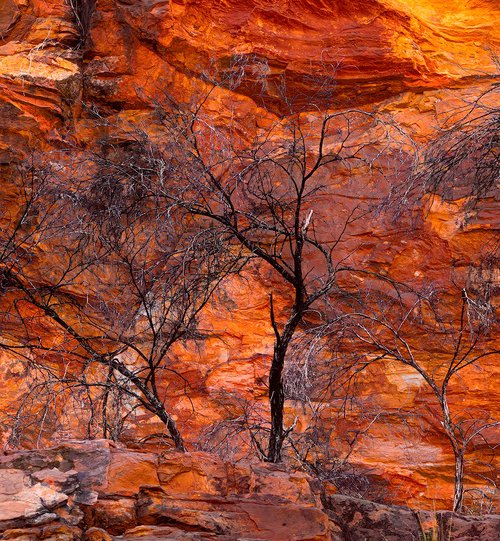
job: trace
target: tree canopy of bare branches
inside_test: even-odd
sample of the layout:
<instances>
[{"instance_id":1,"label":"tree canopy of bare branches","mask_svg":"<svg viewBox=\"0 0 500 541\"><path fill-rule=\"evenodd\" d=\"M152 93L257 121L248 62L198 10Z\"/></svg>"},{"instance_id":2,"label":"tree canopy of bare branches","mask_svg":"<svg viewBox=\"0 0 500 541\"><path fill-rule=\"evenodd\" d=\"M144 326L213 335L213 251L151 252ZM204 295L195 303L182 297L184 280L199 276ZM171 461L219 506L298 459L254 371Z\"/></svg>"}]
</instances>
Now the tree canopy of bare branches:
<instances>
[{"instance_id":1,"label":"tree canopy of bare branches","mask_svg":"<svg viewBox=\"0 0 500 541\"><path fill-rule=\"evenodd\" d=\"M477 267L471 267L467 278L462 279L458 296L453 294L457 284L451 285L445 290L430 286L421 291L411 289L401 284L393 283L393 294L364 291L365 301L362 310L348 314L347 334L351 334L354 343L362 347L361 362L364 366L377 360L394 361L418 374L426 388L432 393L438 407L437 415L442 429L452 448L455 461L453 510L461 513L464 501L464 475L466 454L471 446L480 440L487 443L487 434L500 423L490 415L469 407L449 406L455 394L467 388L467 369L479 369L483 361L497 356L500 352L490 341L498 327L495 312L494 299L496 286L492 272L495 267L495 255L489 254ZM421 340L424 335L426 340L424 345Z\"/></svg>"},{"instance_id":2,"label":"tree canopy of bare branches","mask_svg":"<svg viewBox=\"0 0 500 541\"><path fill-rule=\"evenodd\" d=\"M2 313L4 328L2 347L21 356L31 368L44 372L45 376L31 391L36 394L44 384L56 382L62 392L68 389L98 390L102 407L103 435L110 436L106 415L110 391L117 390L157 416L164 423L177 449L185 450L183 439L175 421L165 405L165 380L183 377L171 367L172 348L178 342L201 338L197 328L198 315L220 282L232 267L232 259L226 257L218 233L209 227L193 230L176 209L163 209L143 195L141 183L145 182L144 171L140 183L135 176L134 163L119 168L95 156L76 163L79 173L89 171L87 177L68 184L61 165L57 170L47 170L44 178L33 179L23 170L19 183L22 191L28 193L26 205L12 232L6 231L2 248L5 255L2 267L4 287L8 289ZM26 244L34 236L50 259L50 275L43 275L30 260L32 247ZM50 228L40 213L33 213L32 198L40 194L33 186L38 184L51 187L44 193L42 209L50 214ZM40 325L48 325L53 338L48 340L39 339ZM25 234L23 227L24 221L32 225ZM39 177L42 168L32 174Z\"/></svg>"},{"instance_id":3,"label":"tree canopy of bare branches","mask_svg":"<svg viewBox=\"0 0 500 541\"><path fill-rule=\"evenodd\" d=\"M279 96L278 114L267 111L246 131L239 120L218 121L211 110L211 98L222 85L234 89L244 81L249 65L238 61L224 83L207 74L202 95L184 103L165 93L154 99L150 112L155 130L140 125L120 126L94 112L95 125L111 134L86 149L72 147L26 164L12 182L21 205L5 210L0 220L1 347L21 358L31 372L38 374L18 412L38 396L81 396L92 412L88 425L97 424L104 437L117 437L124 424L124 400L160 418L177 449L187 449L168 398L167 385L180 385L189 398L189 381L175 368L176 345L204 339L199 317L225 278L234 273L241 274L251 261L268 270L275 285L269 296L269 327L273 341L267 383L270 418L243 402L235 431L250 427L251 444L263 460L279 462L295 425L285 426L285 400L308 400L313 377L326 387L341 388L372 363L390 359L417 373L435 398L440 421L455 455L455 511L463 506L465 456L472 443L486 434L496 421L471 419L451 411L449 396L464 370L499 352L488 346L488 336L495 322L490 281L478 267L470 272L480 279L461 284L459 311L438 287L419 292L357 259L359 226L393 187L390 183L413 162L406 150L414 144L394 121L364 109L334 110L322 88L320 105L311 98L297 110L289 98L283 80L271 89L265 64L256 65L253 75L267 88L254 101L264 104L271 94ZM491 194L498 175L498 110L478 104L450 127L429 147L417 171L392 191L405 210L412 196L418 203L426 193L469 198L472 203ZM313 369L314 359L327 355L339 362L327 379ZM439 356L423 350L415 329L440 342ZM369 183L377 181L374 201L365 197ZM39 257L50 257L50 264L40 268ZM322 474L320 461L307 465ZM73 6L93 6L92 2L72 2ZM314 426L314 438L323 429ZM328 463L336 460L325 452Z\"/></svg>"},{"instance_id":4,"label":"tree canopy of bare branches","mask_svg":"<svg viewBox=\"0 0 500 541\"><path fill-rule=\"evenodd\" d=\"M436 136L422 149L421 158L416 164L413 173L400 184L394 187L396 201L405 205L412 200L418 200L426 194L437 195L445 199L467 199L467 207L472 210L484 197L496 197L498 192L498 184L500 177L500 111L498 105L500 90L497 84L483 93L471 103L465 103L453 110L449 111L446 118L442 119L442 125L437 127Z\"/></svg>"},{"instance_id":5,"label":"tree canopy of bare branches","mask_svg":"<svg viewBox=\"0 0 500 541\"><path fill-rule=\"evenodd\" d=\"M274 334L274 352L268 379L271 422L267 451L261 448L261 454L273 462L280 461L283 443L291 429L284 427L283 413L284 401L283 370L292 339L299 327L323 315L317 304L328 300L339 272L349 272L349 266L337 252L337 248L354 222L361 219L370 209L365 204L349 208L321 205L321 200L331 197L326 179L333 176L341 180L355 175L362 184L376 171L383 178L382 165L392 151L391 144L402 133L397 127L372 114L362 110L310 114L303 110L296 112L292 109L260 130L250 139L238 133L235 126L218 127L204 110L211 90L195 104L181 104L168 97L157 103L156 115L166 134L155 144L154 159L160 181L156 187L156 196L164 199L167 205L184 209L193 216L208 220L230 247L244 253L248 260L257 259L266 265L279 276L290 297L291 305L286 315L277 314L272 293L269 302L270 321Z\"/></svg>"}]
</instances>

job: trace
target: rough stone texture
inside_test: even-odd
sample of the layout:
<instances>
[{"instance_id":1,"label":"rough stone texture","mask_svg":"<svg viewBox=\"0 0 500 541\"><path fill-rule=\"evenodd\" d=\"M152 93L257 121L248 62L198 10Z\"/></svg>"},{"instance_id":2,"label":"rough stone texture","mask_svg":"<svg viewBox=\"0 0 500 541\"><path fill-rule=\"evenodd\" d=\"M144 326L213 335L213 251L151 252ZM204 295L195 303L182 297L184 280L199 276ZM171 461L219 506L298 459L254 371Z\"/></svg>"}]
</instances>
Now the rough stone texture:
<instances>
[{"instance_id":1,"label":"rough stone texture","mask_svg":"<svg viewBox=\"0 0 500 541\"><path fill-rule=\"evenodd\" d=\"M20 17L20 13L19 8L17 4L14 0L5 0L0 7L0 38L4 38L12 28Z\"/></svg>"},{"instance_id":2,"label":"rough stone texture","mask_svg":"<svg viewBox=\"0 0 500 541\"><path fill-rule=\"evenodd\" d=\"M159 484L158 471L157 456L148 454L140 454L117 450L113 453L109 467L107 491L116 495L129 497L136 494L140 485Z\"/></svg>"},{"instance_id":3,"label":"rough stone texture","mask_svg":"<svg viewBox=\"0 0 500 541\"><path fill-rule=\"evenodd\" d=\"M29 541L36 541L40 540L51 541L80 541L82 532L79 528L69 526L62 524L56 524L41 528L31 528L29 529L23 528L8 530L0 534L4 540Z\"/></svg>"},{"instance_id":4,"label":"rough stone texture","mask_svg":"<svg viewBox=\"0 0 500 541\"><path fill-rule=\"evenodd\" d=\"M481 517L463 516L441 511L435 512L412 510L400 507L393 507L339 495L335 495L328 498L326 504L330 516L339 529L332 538L335 541L337 536L339 541L346 539L350 541L376 541L382 538L388 541L431 539L467 540L478 539L494 539L500 527L500 516Z\"/></svg>"},{"instance_id":5,"label":"rough stone texture","mask_svg":"<svg viewBox=\"0 0 500 541\"><path fill-rule=\"evenodd\" d=\"M85 535L85 541L112 541L112 536L101 528L93 527L86 530Z\"/></svg>"},{"instance_id":6,"label":"rough stone texture","mask_svg":"<svg viewBox=\"0 0 500 541\"><path fill-rule=\"evenodd\" d=\"M328 520L326 515L318 509L306 507L300 502L296 504L277 494L255 494L242 497L229 496L223 499L217 496L188 494L172 498L162 487L143 487L138 495L137 506L138 520L144 524L176 524L182 529L225 535L233 534L242 535L250 533L260 539L290 539L314 541L327 538Z\"/></svg>"},{"instance_id":7,"label":"rough stone texture","mask_svg":"<svg viewBox=\"0 0 500 541\"><path fill-rule=\"evenodd\" d=\"M3 456L0 468L0 500L11 507L0 508L0 540L32 541L40 539L58 541L111 541L140 539L153 541L163 539L181 540L258 541L363 541L385 539L392 541L424 540L433 538L467 541L495 541L500 524L500 516L475 517L454 515L448 512L412 511L406 508L384 505L336 494L320 498L319 486L304 474L287 472L282 468L266 464L224 462L206 453L183 454L174 452L159 454L143 453L116 447L104 441L94 442L74 442L64 446L64 460L61 460L61 448L13 453ZM114 483L117 462L126 465L125 456L135 467L135 476L131 474L118 484ZM155 471L159 481L155 485L141 483L143 471ZM91 475L94 462L99 459L110 466ZM93 503L79 501L90 489L97 495ZM47 486L57 478L57 491ZM34 503L33 507L16 505L20 502ZM44 466L51 463L50 476ZM26 469L16 468L22 462ZM76 471L77 482L72 482ZM35 479L46 479L37 484Z\"/></svg>"},{"instance_id":8,"label":"rough stone texture","mask_svg":"<svg viewBox=\"0 0 500 541\"><path fill-rule=\"evenodd\" d=\"M53 517L51 510L64 504L68 498L62 491L58 491L42 483L37 483L31 484L28 476L26 476L22 470L10 469L2 469L0 472L0 524L3 522L8 524L17 520L22 520L29 519L34 523L38 523L46 521L48 517Z\"/></svg>"},{"instance_id":9,"label":"rough stone texture","mask_svg":"<svg viewBox=\"0 0 500 541\"><path fill-rule=\"evenodd\" d=\"M337 107L367 106L389 113L400 125L422 140L432 137L437 124L450 109L472 101L496 79L495 52L499 44L498 0L375 0L293 1L229 0L213 3L194 0L98 0L88 26L88 36L82 36L66 0L2 0L0 7L0 166L17 161L29 148L56 149L64 137L84 144L102 135L82 107L82 99L116 122L148 120L148 100L164 85L180 96L189 93L211 61L221 73L232 55L261 67L271 79L286 73L292 93L303 91L302 75L313 72L322 80L335 68ZM170 384L167 394L171 408L188 440L195 441L202 430L223 416L227 406L236 408L237 400L228 398L231 393L266 407L265 377L272 351L272 331L269 324L268 292L272 289L284 296L268 271L258 270L250 283L238 282L229 286L230 303L241 308L230 314L216 305L205 314L208 327L225 330L224 340L206 339L202 353L179 351L177 370L188 380L193 396L183 395L183 384ZM362 247L358 256L403 281L444 283L452 261L463 269L494 238L494 206L488 201L475 216L466 221L460 202L447 203L435 198L423 214L421 228L412 234L386 223L365 223L356 236ZM437 428L421 434L419 428L393 418L388 424L373 426L371 437L363 438L352 459L388 485L397 502L418 502L428 507L450 505L452 456L447 441ZM418 409L418 413L431 423L434 415L425 407L433 400L412 373L396 365L366 373L364 395L375 410ZM117 467L111 482L122 499L138 490L131 480L143 475L147 485L156 483L153 465L148 461L123 469L126 453L110 466L97 448L95 469L81 473L80 485L90 487L73 496L80 504L97 502L101 488L95 482L108 467ZM220 88L209 105L222 122L229 116L227 104L234 106L243 127L251 135L256 123L269 121L278 105L272 96L265 95L270 111L263 111L252 98L259 83L259 69L255 69L253 83L241 88L238 94ZM459 406L499 411L494 358L479 370L466 373L467 404L461 391L455 400ZM226 478L223 472L205 480L194 462L181 472L165 463L158 469L159 483L169 483L172 491L189 484L197 491L214 495ZM23 395L23 368L0 352L0 410L9 411ZM143 411L128 434L132 440L164 429ZM48 472L29 487L31 496L15 505L30 505L36 515L39 503L32 487L44 483L59 490L61 481ZM298 418L297 431L308 423L291 404L286 413L288 425ZM379 198L380 186L368 185L359 197L368 200ZM39 258L40 276L49 276L52 260ZM0 197L2 208L14 204L2 183ZM60 455L70 452L69 462L79 462L77 449L61 448ZM74 419L73 433L81 438L85 428ZM52 441L64 437L55 431ZM32 445L39 434L30 434ZM43 467L52 472L52 462ZM111 499L103 507L116 505Z\"/></svg>"},{"instance_id":10,"label":"rough stone texture","mask_svg":"<svg viewBox=\"0 0 500 541\"><path fill-rule=\"evenodd\" d=\"M136 510L136 501L132 498L120 498L113 495L111 499L107 499L105 495L103 495L85 511L86 520L90 524L94 524L104 529L112 535L118 535L135 527L137 523Z\"/></svg>"}]
</instances>

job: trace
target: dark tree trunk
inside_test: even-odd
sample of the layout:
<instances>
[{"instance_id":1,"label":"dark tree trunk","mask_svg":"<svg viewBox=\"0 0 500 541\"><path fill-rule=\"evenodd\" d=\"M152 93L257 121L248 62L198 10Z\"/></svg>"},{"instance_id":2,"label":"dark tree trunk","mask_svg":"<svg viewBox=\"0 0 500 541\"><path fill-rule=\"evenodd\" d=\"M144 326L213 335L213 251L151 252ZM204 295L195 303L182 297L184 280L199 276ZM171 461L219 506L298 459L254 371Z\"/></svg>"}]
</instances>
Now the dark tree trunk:
<instances>
[{"instance_id":1,"label":"dark tree trunk","mask_svg":"<svg viewBox=\"0 0 500 541\"><path fill-rule=\"evenodd\" d=\"M285 395L284 391L283 372L287 352L297 327L302 319L303 311L295 308L281 335L278 331L274 317L274 312L271 304L271 319L275 332L276 338L272 363L269 375L269 393L271 420L271 429L268 446L267 461L275 463L280 462L281 458L283 443L286 436L286 432L283 425Z\"/></svg>"},{"instance_id":2,"label":"dark tree trunk","mask_svg":"<svg viewBox=\"0 0 500 541\"><path fill-rule=\"evenodd\" d=\"M269 393L271 420L271 429L268 446L268 454L267 461L276 463L281 461L281 453L284 436L283 420L284 400L284 387L282 378L282 374L284 363L285 352L283 352L279 346L275 346L275 350L269 376Z\"/></svg>"},{"instance_id":3,"label":"dark tree trunk","mask_svg":"<svg viewBox=\"0 0 500 541\"><path fill-rule=\"evenodd\" d=\"M110 366L126 377L130 381L139 389L146 399L141 401L144 407L157 416L165 425L174 443L175 448L182 452L186 452L187 450L180 432L173 418L167 411L162 403L154 392L146 386L141 379L124 365L115 359L111 359Z\"/></svg>"},{"instance_id":4,"label":"dark tree trunk","mask_svg":"<svg viewBox=\"0 0 500 541\"><path fill-rule=\"evenodd\" d=\"M179 430L173 418L163 409L157 412L157 416L164 422L169 433L172 438L175 447L178 451L185 452L187 451L183 439Z\"/></svg>"}]
</instances>

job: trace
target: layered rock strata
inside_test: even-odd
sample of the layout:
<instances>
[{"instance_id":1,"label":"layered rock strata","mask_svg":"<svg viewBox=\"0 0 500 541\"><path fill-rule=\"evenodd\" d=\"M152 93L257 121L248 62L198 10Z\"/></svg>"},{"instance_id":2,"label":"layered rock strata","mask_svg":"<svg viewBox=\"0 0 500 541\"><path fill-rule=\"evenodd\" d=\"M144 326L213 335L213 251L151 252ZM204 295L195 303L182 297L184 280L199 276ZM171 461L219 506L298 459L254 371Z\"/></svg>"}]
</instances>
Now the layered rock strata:
<instances>
[{"instance_id":1,"label":"layered rock strata","mask_svg":"<svg viewBox=\"0 0 500 541\"><path fill-rule=\"evenodd\" d=\"M335 108L361 107L385 113L419 142L431 140L451 115L492 88L498 74L498 2L494 0L397 0L341 1L299 0L274 2L226 0L222 2L102 0L3 0L0 10L0 165L7 168L35 150L54 150L68 141L85 146L107 135L95 120L95 111L115 126L135 122L149 127L151 104L165 86L176 96L188 97L207 73L220 77L242 67L249 80L236 91L227 84L216 91L209 107L220 123L235 117L250 139L258 122L271 121L281 105L272 83L285 75L292 95L308 97L308 85L332 84ZM266 400L265 378L272 352L272 330L269 324L268 292L274 288L284 310L289 300L268 271L254 272L250 284L244 280L231 286L228 303L240 308L229 313L216 306L205 314L208 326L224 333L224 340L206 340L202 353L180 351L176 368L196 391L188 399L178 384L167 391L168 401L188 440L195 442L206 427L223 417L229 393L265 406ZM390 483L398 501L420 502L429 507L450 504L452 455L448 443L434 422L433 399L413 373L390 363L365 377L363 394L373 411L417 411L424 421L406 422L394 416L386 423L372 427L371 435L361 439L353 460L377 478ZM356 232L359 258L399 279L420 285L427 281L440 285L448 283L451 266L464 270L495 236L495 202L485 201L473 216L466 215L463 201L446 202L436 198L423 210L418 230L373 220ZM498 408L495 358L488 360L480 371L471 369L453 400L456 407L491 412ZM24 367L2 353L0 368L0 406L4 412L15 406L26 389L20 385L25 375ZM143 437L164 428L141 410L125 436L130 439ZM305 428L307 421L291 403L287 411L287 423ZM380 186L371 183L355 196L374 201L380 196ZM39 255L39 276L50 276L51 256ZM4 182L0 187L2 209L14 204ZM68 434L55 420L50 427L56 440ZM439 361L442 351L429 342L428 347ZM84 429L74 420L73 433L82 434ZM30 433L32 444L39 435ZM490 459L486 445L481 451Z\"/></svg>"},{"instance_id":2,"label":"layered rock strata","mask_svg":"<svg viewBox=\"0 0 500 541\"><path fill-rule=\"evenodd\" d=\"M81 442L69 442L53 449L13 453L0 457L0 539L22 541L43 540L60 541L178 540L263 541L353 541L387 539L394 541L426 539L431 535L463 541L494 541L500 522L499 516L469 517L443 512L419 512L400 507L392 507L338 495L325 497L320 485L305 474L288 472L281 467L248 462L232 463L224 462L206 453L148 453L119 448L104 440Z\"/></svg>"}]
</instances>

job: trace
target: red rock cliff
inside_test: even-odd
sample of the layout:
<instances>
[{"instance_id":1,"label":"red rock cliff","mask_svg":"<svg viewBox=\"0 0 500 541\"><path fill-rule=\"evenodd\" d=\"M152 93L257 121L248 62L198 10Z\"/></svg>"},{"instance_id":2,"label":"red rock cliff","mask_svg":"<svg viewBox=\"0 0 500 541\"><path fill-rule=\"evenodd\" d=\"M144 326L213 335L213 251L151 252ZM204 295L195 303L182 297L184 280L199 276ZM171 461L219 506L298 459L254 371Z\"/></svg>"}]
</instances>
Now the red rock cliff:
<instances>
[{"instance_id":1,"label":"red rock cliff","mask_svg":"<svg viewBox=\"0 0 500 541\"><path fill-rule=\"evenodd\" d=\"M179 96L192 92L207 66L225 67L232 57L259 59L268 79L286 74L290 92L301 94L305 75L315 73L315 84L334 73L336 108L365 107L388 113L400 126L419 141L429 140L451 110L469 104L491 86L498 74L499 13L497 0L405 0L334 1L306 0L268 2L231 0L216 2L147 0L98 0L94 2L55 0L3 0L0 10L0 162L8 166L33 149L57 149L65 138L88 145L99 136L99 129L89 117L89 106L116 124L141 118L149 109L148 97L155 96L159 86L166 85ZM251 282L232 283L229 294L237 308L229 316L216 307L205 315L212 327L223 330L224 340L206 340L202 352L180 351L177 367L197 390L188 399L179 387L169 390L173 411L193 442L201 431L224 415L221 391L266 405L263 384L272 349L272 331L269 324L268 291L275 286L272 275L262 269ZM423 420L407 422L392 416L361 437L352 460L387 482L397 501L449 503L451 451L438 426L421 432L419 425L433 419L431 398L414 374L390 363L365 375L361 394L372 407L381 411L416 410ZM483 202L473 218L466 220L459 202L442 202L435 198L423 215L418 231L409 232L379 221L365 224L357 234L362 240L360 258L383 267L399 279L418 280L422 276L446 284L452 264L466 267L494 235L494 214L491 201ZM223 122L231 110L240 116L242 126L251 134L255 117L273 116L279 100L267 95L269 111L264 112L254 99L261 72L253 72L253 82L234 91L223 87L215 94L210 108ZM489 358L480 371L470 369L464 387L455 398L457 405L498 411L494 358ZM4 354L0 368L0 406L5 410L15 401L17 385L23 370ZM130 433L145 435L159 429L155 421L143 415ZM371 184L360 197L378 197L378 186ZM290 406L290 420L306 423ZM10 195L0 188L0 200L6 207ZM41 273L51 264L41 257ZM55 433L59 439L68 433Z\"/></svg>"}]
</instances>

